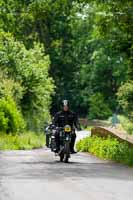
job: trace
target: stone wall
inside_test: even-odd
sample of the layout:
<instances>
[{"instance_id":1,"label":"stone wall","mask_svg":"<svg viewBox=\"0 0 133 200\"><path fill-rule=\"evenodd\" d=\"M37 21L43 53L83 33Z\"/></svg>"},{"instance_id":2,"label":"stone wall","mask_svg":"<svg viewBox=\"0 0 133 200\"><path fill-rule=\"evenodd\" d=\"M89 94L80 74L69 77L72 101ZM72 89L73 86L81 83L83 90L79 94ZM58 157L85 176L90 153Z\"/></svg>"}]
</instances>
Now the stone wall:
<instances>
[{"instance_id":1,"label":"stone wall","mask_svg":"<svg viewBox=\"0 0 133 200\"><path fill-rule=\"evenodd\" d=\"M129 145L133 146L133 136L131 136L123 132L118 131L117 129L111 128L102 127L98 126L100 127L93 127L91 130L91 134L92 136L96 135L101 137L105 137L105 138L109 136L109 135L116 138L120 141L126 141L130 144Z\"/></svg>"}]
</instances>

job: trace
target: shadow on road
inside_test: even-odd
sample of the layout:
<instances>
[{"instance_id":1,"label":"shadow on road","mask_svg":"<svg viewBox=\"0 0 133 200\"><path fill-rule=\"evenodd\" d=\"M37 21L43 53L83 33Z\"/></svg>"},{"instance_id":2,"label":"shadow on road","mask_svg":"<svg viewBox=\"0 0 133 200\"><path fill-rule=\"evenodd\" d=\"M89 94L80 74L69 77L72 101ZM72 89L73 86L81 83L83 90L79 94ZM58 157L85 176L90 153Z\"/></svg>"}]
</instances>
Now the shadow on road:
<instances>
[{"instance_id":1,"label":"shadow on road","mask_svg":"<svg viewBox=\"0 0 133 200\"><path fill-rule=\"evenodd\" d=\"M67 178L72 178L76 179L83 178L95 178L114 179L125 180L129 180L133 181L133 168L128 167L117 163L103 161L96 158L91 155L81 154L74 155L68 164L62 163L61 163L57 160L60 158L54 158L53 153L52 155L49 151L37 150L39 151L19 152L7 152L2 154L4 155L0 157L0 179L3 178L29 179L36 179L61 180Z\"/></svg>"},{"instance_id":2,"label":"shadow on road","mask_svg":"<svg viewBox=\"0 0 133 200\"><path fill-rule=\"evenodd\" d=\"M124 180L133 180L133 169L131 168L126 167L120 164L109 163L89 163L71 162L67 164L56 161L51 162L49 161L40 161L36 162L25 162L21 163L21 167L19 170L19 174L17 171L17 176L12 174L10 175L12 176L20 178L43 179L55 180L57 179L72 178L102 178L107 179L105 178Z\"/></svg>"}]
</instances>

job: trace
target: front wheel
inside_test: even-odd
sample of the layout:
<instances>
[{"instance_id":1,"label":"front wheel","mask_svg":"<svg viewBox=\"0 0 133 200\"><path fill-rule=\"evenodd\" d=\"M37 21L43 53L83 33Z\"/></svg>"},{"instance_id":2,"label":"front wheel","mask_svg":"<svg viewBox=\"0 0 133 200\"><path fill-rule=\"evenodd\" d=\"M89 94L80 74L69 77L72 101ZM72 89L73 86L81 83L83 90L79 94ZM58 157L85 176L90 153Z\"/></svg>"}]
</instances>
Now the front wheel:
<instances>
[{"instance_id":1,"label":"front wheel","mask_svg":"<svg viewBox=\"0 0 133 200\"><path fill-rule=\"evenodd\" d=\"M64 163L68 163L69 161L69 156L67 155L65 155L64 159Z\"/></svg>"},{"instance_id":2,"label":"front wheel","mask_svg":"<svg viewBox=\"0 0 133 200\"><path fill-rule=\"evenodd\" d=\"M70 143L68 142L66 142L64 148L64 162L67 163L69 162L70 154Z\"/></svg>"}]
</instances>

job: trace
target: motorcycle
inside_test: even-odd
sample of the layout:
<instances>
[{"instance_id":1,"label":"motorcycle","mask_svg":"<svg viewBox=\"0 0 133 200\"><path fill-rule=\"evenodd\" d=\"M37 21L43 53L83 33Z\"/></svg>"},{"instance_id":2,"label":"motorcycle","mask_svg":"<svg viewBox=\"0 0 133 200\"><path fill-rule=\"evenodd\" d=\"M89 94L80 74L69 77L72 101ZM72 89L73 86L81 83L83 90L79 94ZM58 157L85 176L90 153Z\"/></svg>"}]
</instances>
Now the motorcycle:
<instances>
[{"instance_id":1,"label":"motorcycle","mask_svg":"<svg viewBox=\"0 0 133 200\"><path fill-rule=\"evenodd\" d=\"M50 147L50 142L51 144L50 140L51 142L51 136L53 131L55 127L51 122L49 125L47 125L45 129L44 129L46 137L46 145L49 149Z\"/></svg>"},{"instance_id":2,"label":"motorcycle","mask_svg":"<svg viewBox=\"0 0 133 200\"><path fill-rule=\"evenodd\" d=\"M70 148L71 136L72 130L71 126L67 125L63 128L64 127L57 127L54 129L53 130L51 137L51 151L55 152L56 150L55 135L56 131L59 131L60 146L59 150L58 155L60 158L60 162L61 162L65 161L63 162L67 163L69 162L70 154Z\"/></svg>"}]
</instances>

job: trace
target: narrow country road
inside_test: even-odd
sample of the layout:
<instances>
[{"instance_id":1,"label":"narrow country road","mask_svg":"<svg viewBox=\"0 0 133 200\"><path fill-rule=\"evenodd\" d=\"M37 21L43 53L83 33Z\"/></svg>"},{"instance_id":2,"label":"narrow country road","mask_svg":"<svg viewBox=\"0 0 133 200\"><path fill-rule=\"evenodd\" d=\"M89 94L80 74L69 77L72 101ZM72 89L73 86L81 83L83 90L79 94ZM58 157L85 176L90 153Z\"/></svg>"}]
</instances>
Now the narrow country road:
<instances>
[{"instance_id":1,"label":"narrow country road","mask_svg":"<svg viewBox=\"0 0 133 200\"><path fill-rule=\"evenodd\" d=\"M80 153L76 154L71 157L70 163L67 164L58 162L59 159L52 154L49 149L45 148L41 149L29 151L12 151L0 152L0 200L72 200L133 200L133 168L107 161L100 160L89 154L84 153ZM78 135L78 140L88 134L85 132L80 132Z\"/></svg>"}]
</instances>

